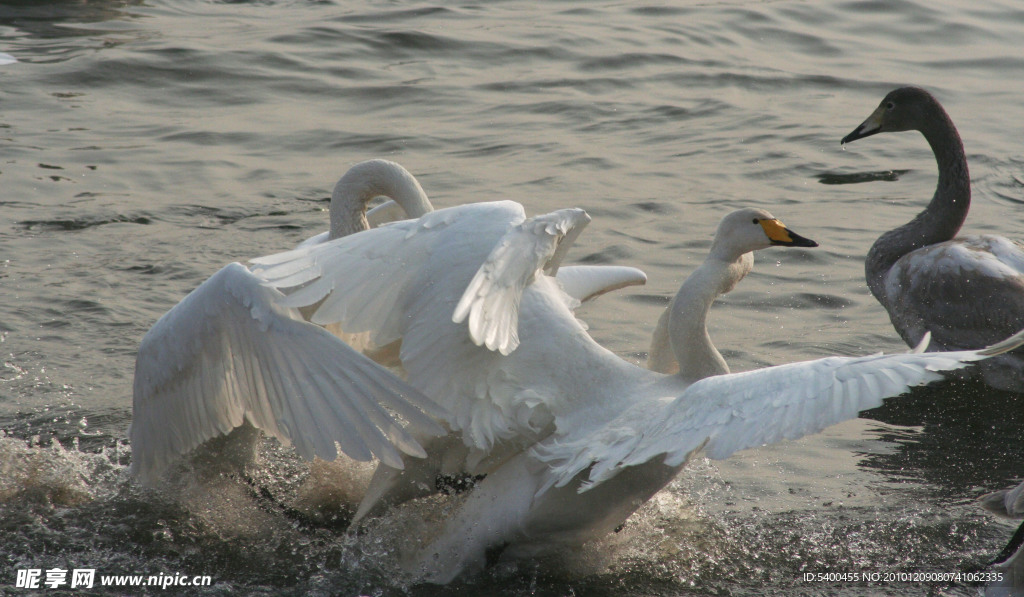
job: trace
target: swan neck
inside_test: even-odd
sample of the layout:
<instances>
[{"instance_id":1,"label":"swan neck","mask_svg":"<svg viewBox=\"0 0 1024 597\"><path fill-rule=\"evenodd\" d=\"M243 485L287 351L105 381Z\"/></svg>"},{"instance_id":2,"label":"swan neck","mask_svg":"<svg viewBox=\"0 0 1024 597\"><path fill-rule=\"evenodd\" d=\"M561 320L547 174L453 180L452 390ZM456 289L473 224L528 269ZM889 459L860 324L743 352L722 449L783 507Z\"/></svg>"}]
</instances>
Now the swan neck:
<instances>
[{"instance_id":1,"label":"swan neck","mask_svg":"<svg viewBox=\"0 0 1024 597\"><path fill-rule=\"evenodd\" d=\"M909 222L880 236L870 249L865 263L866 277L872 293L884 304L884 282L889 270L903 256L922 247L947 241L955 237L968 214L971 196L969 170L962 141L952 121L941 106L936 101L930 108L925 123L919 129L932 149L938 169L938 181L932 199L926 207Z\"/></svg>"},{"instance_id":2,"label":"swan neck","mask_svg":"<svg viewBox=\"0 0 1024 597\"><path fill-rule=\"evenodd\" d=\"M651 344L648 354L647 368L653 371L665 374L674 374L679 372L679 365L675 355L672 350L671 340L669 334L669 322L673 309L674 301L670 301L668 305L660 316L653 332Z\"/></svg>"},{"instance_id":3,"label":"swan neck","mask_svg":"<svg viewBox=\"0 0 1024 597\"><path fill-rule=\"evenodd\" d=\"M752 253L746 253L733 260L723 260L712 253L708 259L684 281L670 306L668 321L668 334L679 368L679 375L691 382L705 377L728 373L729 369L724 359L712 342L706 326L707 317L711 307L717 297L732 290L739 281L750 271L753 261Z\"/></svg>"},{"instance_id":4,"label":"swan neck","mask_svg":"<svg viewBox=\"0 0 1024 597\"><path fill-rule=\"evenodd\" d=\"M406 170L396 163L383 160L371 160L352 167L336 184L332 193L330 208L331 227L329 238L334 239L370 228L365 216L367 204L376 197L383 196L393 200L402 208L407 217L417 218L432 210L431 203L417 180Z\"/></svg>"}]
</instances>

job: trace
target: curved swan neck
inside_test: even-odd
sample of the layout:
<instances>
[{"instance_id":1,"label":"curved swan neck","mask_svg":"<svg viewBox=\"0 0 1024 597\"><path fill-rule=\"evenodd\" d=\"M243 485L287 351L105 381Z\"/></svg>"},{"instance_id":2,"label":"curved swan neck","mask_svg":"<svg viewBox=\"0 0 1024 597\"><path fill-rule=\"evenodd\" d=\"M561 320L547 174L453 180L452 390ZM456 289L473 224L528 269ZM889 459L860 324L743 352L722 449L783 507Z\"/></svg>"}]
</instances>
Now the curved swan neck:
<instances>
[{"instance_id":1,"label":"curved swan neck","mask_svg":"<svg viewBox=\"0 0 1024 597\"><path fill-rule=\"evenodd\" d=\"M706 327L707 316L713 303L717 297L730 291L751 270L753 263L753 253L745 253L731 259L722 257L728 255L713 248L709 257L683 283L669 307L668 334L672 350L679 365L679 375L688 381L693 381L710 376L729 373L728 365L711 340Z\"/></svg>"},{"instance_id":2,"label":"curved swan neck","mask_svg":"<svg viewBox=\"0 0 1024 597\"><path fill-rule=\"evenodd\" d=\"M925 117L917 128L922 133L932 149L938 168L938 180L935 192L929 204L909 222L880 236L870 249L865 263L866 277L872 293L881 301L884 294L884 279L890 268L904 255L922 247L950 240L955 236L966 218L970 205L970 180L965 152L961 139L951 119L938 102L929 96L929 103L925 107Z\"/></svg>"},{"instance_id":3,"label":"curved swan neck","mask_svg":"<svg viewBox=\"0 0 1024 597\"><path fill-rule=\"evenodd\" d=\"M330 207L330 228L329 239L334 239L370 228L365 216L367 203L378 196L385 196L395 201L405 212L408 217L417 218L432 210L429 199L416 179L399 164L385 160L370 160L355 165L340 179L333 189Z\"/></svg>"}]
</instances>

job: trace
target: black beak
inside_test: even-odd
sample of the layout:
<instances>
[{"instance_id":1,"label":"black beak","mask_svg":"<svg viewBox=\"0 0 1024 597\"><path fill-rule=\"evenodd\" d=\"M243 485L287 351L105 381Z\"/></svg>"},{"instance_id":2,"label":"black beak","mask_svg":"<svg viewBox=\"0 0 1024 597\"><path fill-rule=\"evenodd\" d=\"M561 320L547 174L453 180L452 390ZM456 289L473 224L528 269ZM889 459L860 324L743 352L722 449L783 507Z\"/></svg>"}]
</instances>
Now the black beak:
<instances>
[{"instance_id":1,"label":"black beak","mask_svg":"<svg viewBox=\"0 0 1024 597\"><path fill-rule=\"evenodd\" d=\"M817 247L819 246L817 242L793 232L787 228L786 231L789 237L789 241L780 241L772 240L772 245L779 246L802 247Z\"/></svg>"},{"instance_id":2,"label":"black beak","mask_svg":"<svg viewBox=\"0 0 1024 597\"><path fill-rule=\"evenodd\" d=\"M880 128L875 127L867 131L869 124L866 122L859 126L841 140L841 144L845 144L852 141L870 136L880 132Z\"/></svg>"},{"instance_id":3,"label":"black beak","mask_svg":"<svg viewBox=\"0 0 1024 597\"><path fill-rule=\"evenodd\" d=\"M842 144L876 134L882 131L885 117L885 109L884 105L880 105L872 114L855 129L841 140Z\"/></svg>"}]
</instances>

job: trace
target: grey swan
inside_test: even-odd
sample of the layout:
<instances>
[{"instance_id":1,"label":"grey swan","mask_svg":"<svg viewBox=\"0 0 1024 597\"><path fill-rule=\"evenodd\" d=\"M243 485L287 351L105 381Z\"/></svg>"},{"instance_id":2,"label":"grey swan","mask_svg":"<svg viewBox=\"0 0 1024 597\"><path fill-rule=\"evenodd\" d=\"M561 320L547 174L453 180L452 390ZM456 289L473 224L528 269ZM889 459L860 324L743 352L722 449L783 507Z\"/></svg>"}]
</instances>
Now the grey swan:
<instances>
[{"instance_id":1,"label":"grey swan","mask_svg":"<svg viewBox=\"0 0 1024 597\"><path fill-rule=\"evenodd\" d=\"M912 347L921 341L927 331L931 333L930 351L951 351L981 348L1024 328L1024 245L1001 236L984 234L956 237L970 208L971 192L967 161L962 141L950 117L932 94L918 87L902 87L888 93L874 112L857 128L841 140L843 144L879 133L917 130L923 134L936 158L939 176L935 192L927 207L908 223L882 234L869 250L865 264L866 281L872 294L885 307L897 332ZM1024 351L1019 349L979 365L977 370L990 387L1024 393Z\"/></svg>"}]
</instances>

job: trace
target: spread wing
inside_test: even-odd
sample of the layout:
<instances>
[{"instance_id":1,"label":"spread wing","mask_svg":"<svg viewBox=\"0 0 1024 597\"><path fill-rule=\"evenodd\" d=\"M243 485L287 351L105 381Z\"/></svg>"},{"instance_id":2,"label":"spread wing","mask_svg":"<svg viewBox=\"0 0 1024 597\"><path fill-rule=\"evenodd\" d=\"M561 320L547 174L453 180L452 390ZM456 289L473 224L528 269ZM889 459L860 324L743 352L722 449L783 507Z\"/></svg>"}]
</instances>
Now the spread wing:
<instances>
[{"instance_id":1,"label":"spread wing","mask_svg":"<svg viewBox=\"0 0 1024 597\"><path fill-rule=\"evenodd\" d=\"M210 439L225 434L246 421L286 444L291 443L304 458L336 458L336 444L350 457L363 461L376 457L394 467L402 467L400 451L417 457L426 455L414 436L440 435L443 431L430 415L443 416L445 412L418 391L358 353L321 328L304 321L297 310L282 305L284 295L264 285L244 267L236 263L221 269L162 317L144 337L136 360L131 438L133 473L145 481L155 479L169 463Z\"/></svg>"},{"instance_id":2,"label":"spread wing","mask_svg":"<svg viewBox=\"0 0 1024 597\"><path fill-rule=\"evenodd\" d=\"M880 355L861 357L833 357L702 379L688 387L680 397L636 404L599 431L574 440L569 432L534 447L536 456L550 465L550 478L541 492L553 486L564 486L586 470L590 471L579 490L583 491L614 476L622 469L662 456L667 466L680 466L696 450L702 447L709 458L724 459L736 451L815 433L831 425L857 416L860 411L879 406L883 399L901 394L914 386L941 379L940 371L952 370L1021 345L1024 341L1024 331L988 350Z\"/></svg>"}]
</instances>

